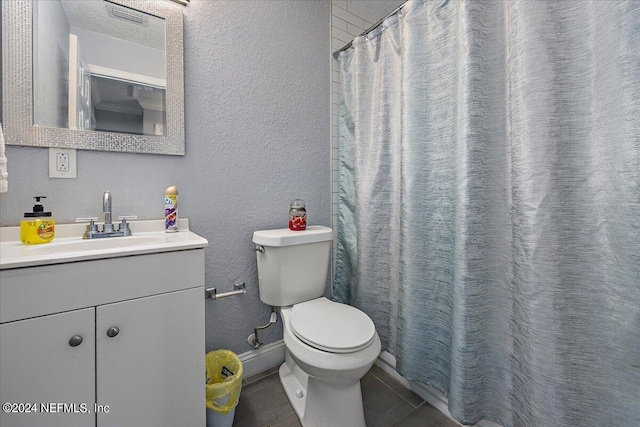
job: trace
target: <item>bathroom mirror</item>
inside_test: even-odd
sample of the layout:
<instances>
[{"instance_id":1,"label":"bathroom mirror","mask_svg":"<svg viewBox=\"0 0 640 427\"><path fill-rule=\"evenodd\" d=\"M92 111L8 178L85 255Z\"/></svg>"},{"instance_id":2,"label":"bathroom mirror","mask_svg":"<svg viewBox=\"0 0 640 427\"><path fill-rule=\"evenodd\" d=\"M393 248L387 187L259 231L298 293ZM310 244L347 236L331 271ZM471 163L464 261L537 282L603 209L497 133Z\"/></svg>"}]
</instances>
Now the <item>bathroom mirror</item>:
<instances>
[{"instance_id":1,"label":"bathroom mirror","mask_svg":"<svg viewBox=\"0 0 640 427\"><path fill-rule=\"evenodd\" d=\"M2 4L3 98L3 124L7 144L20 145L179 155L184 155L183 29L181 8L162 1L122 0L13 0Z\"/></svg>"}]
</instances>

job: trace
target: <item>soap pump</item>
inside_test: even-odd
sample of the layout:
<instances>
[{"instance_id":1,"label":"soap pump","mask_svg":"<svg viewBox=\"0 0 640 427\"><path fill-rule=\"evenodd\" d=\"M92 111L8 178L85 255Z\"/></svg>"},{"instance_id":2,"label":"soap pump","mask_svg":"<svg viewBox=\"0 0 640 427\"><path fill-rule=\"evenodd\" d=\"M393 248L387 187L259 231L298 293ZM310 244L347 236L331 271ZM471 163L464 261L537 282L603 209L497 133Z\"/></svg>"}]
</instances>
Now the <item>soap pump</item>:
<instances>
[{"instance_id":1,"label":"soap pump","mask_svg":"<svg viewBox=\"0 0 640 427\"><path fill-rule=\"evenodd\" d=\"M29 219L22 220L20 224L20 239L22 243L28 245L35 244L47 243L54 239L55 231L55 222L51 216L51 212L45 212L42 203L40 203L40 199L46 198L46 196L35 196L34 198L36 202L32 209L32 212L25 212L24 217Z\"/></svg>"}]
</instances>

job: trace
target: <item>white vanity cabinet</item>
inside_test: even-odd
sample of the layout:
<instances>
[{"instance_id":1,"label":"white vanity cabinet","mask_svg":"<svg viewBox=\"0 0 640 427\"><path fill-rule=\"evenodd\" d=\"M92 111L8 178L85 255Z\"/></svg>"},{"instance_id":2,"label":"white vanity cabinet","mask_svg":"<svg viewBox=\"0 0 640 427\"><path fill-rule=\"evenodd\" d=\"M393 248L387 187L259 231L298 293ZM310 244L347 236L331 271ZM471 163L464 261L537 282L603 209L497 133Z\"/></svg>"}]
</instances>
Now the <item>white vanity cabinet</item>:
<instances>
[{"instance_id":1,"label":"white vanity cabinet","mask_svg":"<svg viewBox=\"0 0 640 427\"><path fill-rule=\"evenodd\" d=\"M15 413L7 412L5 407L0 414L0 426L46 426L56 427L95 426L95 416L88 414L77 414L72 412L42 413L46 409L58 410L57 406L45 406L51 403L95 402L95 342L94 335L95 309L91 308L8 323L0 324L0 403L24 404L22 407L14 406ZM81 337L82 342L72 347L68 342L74 337Z\"/></svg>"},{"instance_id":2,"label":"white vanity cabinet","mask_svg":"<svg viewBox=\"0 0 640 427\"><path fill-rule=\"evenodd\" d=\"M97 413L97 427L146 426L203 426L205 409L204 350L204 288L196 288L98 307L96 311L96 340L97 404L109 405L110 413ZM116 336L110 337L106 334L114 326L120 330Z\"/></svg>"},{"instance_id":3,"label":"white vanity cabinet","mask_svg":"<svg viewBox=\"0 0 640 427\"><path fill-rule=\"evenodd\" d=\"M35 404L38 412L24 406L16 408L19 413L0 412L0 426L66 426L137 426L205 426L204 367L204 248L0 270L0 403Z\"/></svg>"}]
</instances>

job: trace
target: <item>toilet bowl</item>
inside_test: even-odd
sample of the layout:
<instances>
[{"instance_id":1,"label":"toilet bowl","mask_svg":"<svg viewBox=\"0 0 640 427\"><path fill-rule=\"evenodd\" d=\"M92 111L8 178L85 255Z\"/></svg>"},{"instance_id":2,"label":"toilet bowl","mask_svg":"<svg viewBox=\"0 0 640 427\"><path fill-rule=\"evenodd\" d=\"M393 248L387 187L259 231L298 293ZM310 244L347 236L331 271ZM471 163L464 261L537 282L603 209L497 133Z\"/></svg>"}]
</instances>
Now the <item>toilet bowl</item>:
<instances>
[{"instance_id":1,"label":"toilet bowl","mask_svg":"<svg viewBox=\"0 0 640 427\"><path fill-rule=\"evenodd\" d=\"M286 350L286 359L279 372L285 392L303 426L365 426L360 385L360 380L369 370L377 358L381 350L380 340L370 319L362 312L352 307L331 301L321 298L289 307L281 308L281 316L283 323L283 333ZM341 318L355 317L353 323L341 323L336 320L336 311L343 311ZM310 325L315 315L318 315L314 332ZM315 339L317 343L312 343L304 334ZM320 314L321 309L328 309L326 314ZM296 328L296 320L303 323Z\"/></svg>"},{"instance_id":2,"label":"toilet bowl","mask_svg":"<svg viewBox=\"0 0 640 427\"><path fill-rule=\"evenodd\" d=\"M329 227L311 226L304 231L293 231L286 229L256 231L253 236L256 249L260 298L265 304L280 308L285 346L285 363L280 367L279 374L287 396L304 427L365 426L360 380L369 370L380 353L381 343L371 319L357 308L331 301L324 297L333 232Z\"/></svg>"}]
</instances>

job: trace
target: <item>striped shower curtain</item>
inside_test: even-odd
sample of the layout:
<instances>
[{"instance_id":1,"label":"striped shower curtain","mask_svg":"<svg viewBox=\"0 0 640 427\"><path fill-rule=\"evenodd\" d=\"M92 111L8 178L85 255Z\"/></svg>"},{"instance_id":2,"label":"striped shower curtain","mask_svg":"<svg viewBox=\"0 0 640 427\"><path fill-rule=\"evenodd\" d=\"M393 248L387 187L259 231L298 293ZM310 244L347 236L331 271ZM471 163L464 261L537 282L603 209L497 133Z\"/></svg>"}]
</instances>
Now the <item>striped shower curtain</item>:
<instances>
[{"instance_id":1,"label":"striped shower curtain","mask_svg":"<svg viewBox=\"0 0 640 427\"><path fill-rule=\"evenodd\" d=\"M352 48L340 54L342 85L340 120L340 185L338 215L338 244L334 299L359 307L373 318L385 349L396 356L400 374L438 389L448 397L450 413L461 422L472 424L486 418L506 426L640 426L640 1L435 0L410 2L366 37L356 38Z\"/></svg>"}]
</instances>

